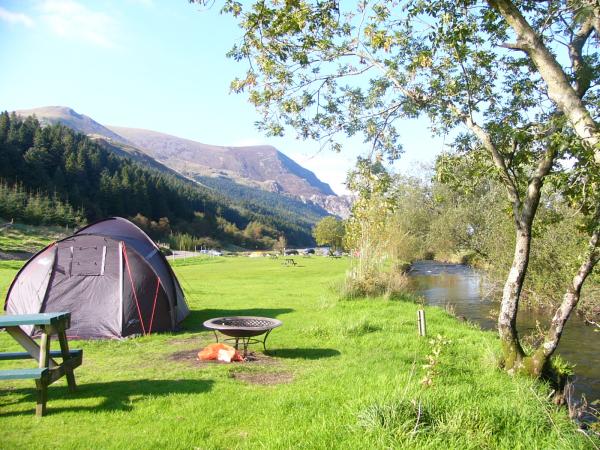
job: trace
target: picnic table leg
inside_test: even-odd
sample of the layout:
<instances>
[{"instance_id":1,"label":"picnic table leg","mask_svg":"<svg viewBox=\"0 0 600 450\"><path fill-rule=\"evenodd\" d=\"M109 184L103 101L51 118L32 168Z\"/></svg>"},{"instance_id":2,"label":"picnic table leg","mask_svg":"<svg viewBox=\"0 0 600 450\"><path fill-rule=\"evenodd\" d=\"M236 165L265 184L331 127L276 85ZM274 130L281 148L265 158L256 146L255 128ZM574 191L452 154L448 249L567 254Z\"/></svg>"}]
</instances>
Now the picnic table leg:
<instances>
[{"instance_id":1,"label":"picnic table leg","mask_svg":"<svg viewBox=\"0 0 600 450\"><path fill-rule=\"evenodd\" d=\"M47 391L47 380L45 377L39 380L36 380L37 395L36 414L38 416L42 416L46 413ZM50 336L45 329L42 333L40 341L39 358L39 368L48 368L49 363L50 341Z\"/></svg>"},{"instance_id":2,"label":"picnic table leg","mask_svg":"<svg viewBox=\"0 0 600 450\"><path fill-rule=\"evenodd\" d=\"M6 327L6 330L12 338L20 344L36 361L40 361L41 358L40 347L33 339L18 326ZM51 358L47 358L48 363L47 367L51 368L57 367L57 363Z\"/></svg>"},{"instance_id":3,"label":"picnic table leg","mask_svg":"<svg viewBox=\"0 0 600 450\"><path fill-rule=\"evenodd\" d=\"M46 410L47 396L47 378L43 378L39 380L36 380L36 391L37 395L36 412L36 416L41 417L45 414Z\"/></svg>"},{"instance_id":4,"label":"picnic table leg","mask_svg":"<svg viewBox=\"0 0 600 450\"><path fill-rule=\"evenodd\" d=\"M65 368L65 372L68 384L69 390L73 392L76 388L76 384L72 366L68 363L68 359L70 359L70 355L68 345L68 343L65 330L58 332L58 336L63 359L63 364Z\"/></svg>"}]
</instances>

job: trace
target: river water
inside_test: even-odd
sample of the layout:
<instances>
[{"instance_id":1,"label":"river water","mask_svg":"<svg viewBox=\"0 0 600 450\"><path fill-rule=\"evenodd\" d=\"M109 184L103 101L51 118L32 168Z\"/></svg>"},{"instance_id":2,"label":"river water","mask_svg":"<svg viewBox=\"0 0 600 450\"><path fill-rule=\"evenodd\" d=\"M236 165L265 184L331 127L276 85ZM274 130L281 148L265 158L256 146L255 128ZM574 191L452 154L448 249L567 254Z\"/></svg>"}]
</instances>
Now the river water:
<instances>
[{"instance_id":1,"label":"river water","mask_svg":"<svg viewBox=\"0 0 600 450\"><path fill-rule=\"evenodd\" d=\"M410 271L411 279L416 293L424 297L426 304L444 307L451 305L456 316L463 316L470 321L479 324L483 330L496 330L496 320L499 303L488 298L483 280L476 270L464 265L442 263L434 261L419 261L414 263ZM576 399L584 395L590 403L600 399L600 333L594 331L594 327L586 325L582 320L575 316L571 316L564 330L557 352L566 360L575 365L574 389ZM521 334L535 330L537 319L543 327L550 320L539 313L524 310L519 312L518 321L518 329Z\"/></svg>"}]
</instances>

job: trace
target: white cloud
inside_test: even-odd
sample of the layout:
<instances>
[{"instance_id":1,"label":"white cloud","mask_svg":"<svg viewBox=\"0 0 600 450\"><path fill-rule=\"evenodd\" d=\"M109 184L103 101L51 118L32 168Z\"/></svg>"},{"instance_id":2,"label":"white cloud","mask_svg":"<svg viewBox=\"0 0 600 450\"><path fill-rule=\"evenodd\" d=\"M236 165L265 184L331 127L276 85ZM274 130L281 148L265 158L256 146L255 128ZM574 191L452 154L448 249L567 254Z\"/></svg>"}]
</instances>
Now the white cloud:
<instances>
[{"instance_id":1,"label":"white cloud","mask_svg":"<svg viewBox=\"0 0 600 450\"><path fill-rule=\"evenodd\" d=\"M85 41L101 47L110 48L115 46L116 22L110 15L103 12L95 11L74 0L43 0L39 3L40 17L45 24L56 34L63 37L72 39Z\"/></svg>"},{"instance_id":2,"label":"white cloud","mask_svg":"<svg viewBox=\"0 0 600 450\"><path fill-rule=\"evenodd\" d=\"M18 24L23 25L28 27L32 27L34 25L34 21L27 15L23 13L13 12L9 11L4 8L0 7L0 20L13 24Z\"/></svg>"}]
</instances>

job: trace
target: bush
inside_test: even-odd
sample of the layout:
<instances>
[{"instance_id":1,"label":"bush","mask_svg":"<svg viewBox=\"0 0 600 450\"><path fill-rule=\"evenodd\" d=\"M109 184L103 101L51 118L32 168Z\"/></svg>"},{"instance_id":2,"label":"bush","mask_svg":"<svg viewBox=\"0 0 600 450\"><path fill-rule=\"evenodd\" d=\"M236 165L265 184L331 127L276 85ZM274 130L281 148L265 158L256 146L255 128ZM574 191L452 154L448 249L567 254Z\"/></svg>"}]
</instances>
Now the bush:
<instances>
[{"instance_id":1,"label":"bush","mask_svg":"<svg viewBox=\"0 0 600 450\"><path fill-rule=\"evenodd\" d=\"M404 297L407 292L408 278L404 273L397 271L377 271L374 270L365 272L359 277L357 270L349 272L340 289L340 298L344 300L350 300L367 297L378 297L382 296L387 299L399 299Z\"/></svg>"},{"instance_id":2,"label":"bush","mask_svg":"<svg viewBox=\"0 0 600 450\"><path fill-rule=\"evenodd\" d=\"M167 247L161 246L159 246L160 252L165 256L171 256L173 253L171 249Z\"/></svg>"}]
</instances>

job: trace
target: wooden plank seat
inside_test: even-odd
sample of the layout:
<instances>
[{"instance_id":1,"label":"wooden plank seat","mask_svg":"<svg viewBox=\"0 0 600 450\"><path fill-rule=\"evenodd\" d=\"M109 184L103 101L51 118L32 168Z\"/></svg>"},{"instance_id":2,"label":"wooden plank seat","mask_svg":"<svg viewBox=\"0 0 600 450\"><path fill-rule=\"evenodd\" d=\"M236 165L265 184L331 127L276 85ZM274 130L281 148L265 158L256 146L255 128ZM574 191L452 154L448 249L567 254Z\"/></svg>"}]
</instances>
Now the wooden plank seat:
<instances>
[{"instance_id":1,"label":"wooden plank seat","mask_svg":"<svg viewBox=\"0 0 600 450\"><path fill-rule=\"evenodd\" d=\"M32 358L30 354L26 352L5 352L0 354L0 360L9 360L28 359ZM70 349L69 354L70 358L77 358L82 359L83 350L79 349L71 350ZM51 358L62 358L62 352L59 350L55 351L50 351L49 354Z\"/></svg>"},{"instance_id":2,"label":"wooden plank seat","mask_svg":"<svg viewBox=\"0 0 600 450\"><path fill-rule=\"evenodd\" d=\"M23 369L10 369L0 370L0 380L27 379L41 380L42 378L47 377L49 369L45 368L27 368Z\"/></svg>"},{"instance_id":3,"label":"wooden plank seat","mask_svg":"<svg viewBox=\"0 0 600 450\"><path fill-rule=\"evenodd\" d=\"M52 326L57 327L60 329L65 329L69 327L70 323L70 313L39 313L35 314L11 315L4 315L0 323L0 328L14 326L29 325L33 324L37 326Z\"/></svg>"}]
</instances>

